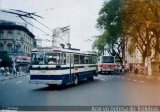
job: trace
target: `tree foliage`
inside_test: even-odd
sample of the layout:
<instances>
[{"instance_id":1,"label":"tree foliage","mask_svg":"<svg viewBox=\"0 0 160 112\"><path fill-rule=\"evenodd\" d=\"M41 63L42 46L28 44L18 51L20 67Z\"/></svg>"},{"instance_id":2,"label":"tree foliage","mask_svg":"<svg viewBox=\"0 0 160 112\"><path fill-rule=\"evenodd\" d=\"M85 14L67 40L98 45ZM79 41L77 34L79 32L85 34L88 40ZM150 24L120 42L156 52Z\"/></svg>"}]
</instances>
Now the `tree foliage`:
<instances>
[{"instance_id":1,"label":"tree foliage","mask_svg":"<svg viewBox=\"0 0 160 112\"><path fill-rule=\"evenodd\" d=\"M104 32L102 36L98 37L94 42L92 46L93 48L94 49L98 49L98 55L99 55L103 54L105 49L104 48L106 44L106 38L105 37L109 34L106 32Z\"/></svg>"},{"instance_id":2,"label":"tree foliage","mask_svg":"<svg viewBox=\"0 0 160 112\"><path fill-rule=\"evenodd\" d=\"M11 67L13 62L12 63L12 59L11 59L6 51L2 52L0 52L0 59L3 61L0 62L0 66L7 67Z\"/></svg>"},{"instance_id":3,"label":"tree foliage","mask_svg":"<svg viewBox=\"0 0 160 112\"><path fill-rule=\"evenodd\" d=\"M120 59L122 59L122 55L124 51L124 43L127 44L127 49L130 55L134 54L136 48L139 50L142 56L143 60L143 62L145 61L146 57L151 56L152 59L156 59L160 54L160 1L158 0L109 0L111 1L106 1L103 6L99 13L99 17L97 21L97 25L99 29L103 30L104 31L102 38L103 36L103 43L101 46L101 41L96 40L93 46L97 48L99 50L105 50L101 48L106 45L107 45L111 55L115 55L116 56ZM105 32L106 33L107 31L107 35L104 35ZM96 42L100 42L97 45ZM101 40L101 38L98 39Z\"/></svg>"},{"instance_id":4,"label":"tree foliage","mask_svg":"<svg viewBox=\"0 0 160 112\"><path fill-rule=\"evenodd\" d=\"M130 54L134 53L133 47L138 49L141 53L142 54L143 62L143 64L146 58L146 57L151 55L152 59L155 59L158 55L160 52L160 45L159 47L160 39L160 1L158 0L136 0L125 0L127 1L123 2L124 7L122 11L123 13L123 25L125 26L123 30L126 32L124 32L127 37L129 41L128 48Z\"/></svg>"},{"instance_id":5,"label":"tree foliage","mask_svg":"<svg viewBox=\"0 0 160 112\"><path fill-rule=\"evenodd\" d=\"M97 27L102 30L104 31L101 37L96 40L93 45L93 48L97 48L100 53L104 52L104 46L108 47L106 49L108 52L110 54L117 57L118 58L122 61L122 52L121 54L122 48L122 39L120 39L122 36L123 35L122 30L122 25L121 8L121 0L112 0L104 2L103 6L99 13L99 18L97 20ZM103 42L102 44L101 41ZM103 41L101 40L105 40Z\"/></svg>"}]
</instances>

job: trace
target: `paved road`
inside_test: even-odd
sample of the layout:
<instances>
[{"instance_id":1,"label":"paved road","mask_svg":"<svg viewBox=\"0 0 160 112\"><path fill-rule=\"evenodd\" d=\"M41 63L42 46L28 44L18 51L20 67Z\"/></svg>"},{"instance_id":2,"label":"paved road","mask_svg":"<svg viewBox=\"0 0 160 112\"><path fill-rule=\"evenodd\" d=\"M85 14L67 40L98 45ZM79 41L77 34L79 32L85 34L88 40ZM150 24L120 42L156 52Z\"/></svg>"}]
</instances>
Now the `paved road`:
<instances>
[{"instance_id":1,"label":"paved road","mask_svg":"<svg viewBox=\"0 0 160 112\"><path fill-rule=\"evenodd\" d=\"M19 78L3 81L0 82L0 105L3 106L9 105L10 106L91 106L95 106L118 105L129 105L133 106L144 105L152 105L152 106L156 105L160 105L160 80L158 79L154 79L145 77L130 75L98 75L100 76L96 77L94 81L87 82L85 81L80 84L77 86L71 86L61 87L51 88L46 85L34 85L28 84L29 76L17 77Z\"/></svg>"}]
</instances>

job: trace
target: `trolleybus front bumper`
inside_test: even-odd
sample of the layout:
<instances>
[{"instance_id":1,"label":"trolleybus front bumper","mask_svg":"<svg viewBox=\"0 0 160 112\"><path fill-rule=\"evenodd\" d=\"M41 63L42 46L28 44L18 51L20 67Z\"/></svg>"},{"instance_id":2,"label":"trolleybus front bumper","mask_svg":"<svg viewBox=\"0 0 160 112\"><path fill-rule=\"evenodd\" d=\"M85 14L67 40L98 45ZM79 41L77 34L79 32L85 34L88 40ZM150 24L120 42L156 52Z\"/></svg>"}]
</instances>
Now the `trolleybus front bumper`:
<instances>
[{"instance_id":1,"label":"trolleybus front bumper","mask_svg":"<svg viewBox=\"0 0 160 112\"><path fill-rule=\"evenodd\" d=\"M29 80L29 84L54 84L61 85L62 84L62 80Z\"/></svg>"}]
</instances>

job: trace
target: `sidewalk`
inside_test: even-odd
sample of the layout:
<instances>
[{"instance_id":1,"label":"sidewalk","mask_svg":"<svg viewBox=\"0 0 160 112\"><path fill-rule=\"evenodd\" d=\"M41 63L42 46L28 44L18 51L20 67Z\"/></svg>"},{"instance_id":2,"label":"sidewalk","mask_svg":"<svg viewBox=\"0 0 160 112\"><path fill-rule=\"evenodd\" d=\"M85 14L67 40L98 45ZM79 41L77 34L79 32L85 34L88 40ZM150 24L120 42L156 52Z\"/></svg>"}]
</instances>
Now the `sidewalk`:
<instances>
[{"instance_id":1,"label":"sidewalk","mask_svg":"<svg viewBox=\"0 0 160 112\"><path fill-rule=\"evenodd\" d=\"M4 81L9 79L13 79L18 77L22 77L23 76L28 75L28 73L24 73L24 72L17 73L17 75L9 74L11 75L5 76L0 72L0 81Z\"/></svg>"},{"instance_id":2,"label":"sidewalk","mask_svg":"<svg viewBox=\"0 0 160 112\"><path fill-rule=\"evenodd\" d=\"M143 76L149 78L160 79L160 72L153 72L152 75L149 76L149 75L145 73L146 74L142 74L138 73L136 74L132 72L130 72L126 74L130 75L141 76Z\"/></svg>"}]
</instances>

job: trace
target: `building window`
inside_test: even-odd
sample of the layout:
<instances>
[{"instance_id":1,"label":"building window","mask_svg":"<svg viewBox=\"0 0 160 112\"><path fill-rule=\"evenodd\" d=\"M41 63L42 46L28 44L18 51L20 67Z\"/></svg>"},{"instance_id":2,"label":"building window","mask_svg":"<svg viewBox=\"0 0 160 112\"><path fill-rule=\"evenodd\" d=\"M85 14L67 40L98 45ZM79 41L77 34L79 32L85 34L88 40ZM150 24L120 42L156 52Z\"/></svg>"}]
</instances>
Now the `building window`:
<instances>
[{"instance_id":1,"label":"building window","mask_svg":"<svg viewBox=\"0 0 160 112\"><path fill-rule=\"evenodd\" d=\"M26 50L27 46L25 46L24 53L28 52Z\"/></svg>"},{"instance_id":2,"label":"building window","mask_svg":"<svg viewBox=\"0 0 160 112\"><path fill-rule=\"evenodd\" d=\"M25 48L25 53L27 53L27 45Z\"/></svg>"},{"instance_id":3,"label":"building window","mask_svg":"<svg viewBox=\"0 0 160 112\"><path fill-rule=\"evenodd\" d=\"M8 32L8 39L12 39L12 32Z\"/></svg>"},{"instance_id":4,"label":"building window","mask_svg":"<svg viewBox=\"0 0 160 112\"><path fill-rule=\"evenodd\" d=\"M16 51L18 54L21 50L21 46L22 45L18 44L16 46Z\"/></svg>"},{"instance_id":5,"label":"building window","mask_svg":"<svg viewBox=\"0 0 160 112\"><path fill-rule=\"evenodd\" d=\"M12 46L11 42L10 44L9 42L7 45L8 52L12 52L13 51Z\"/></svg>"},{"instance_id":6,"label":"building window","mask_svg":"<svg viewBox=\"0 0 160 112\"><path fill-rule=\"evenodd\" d=\"M4 49L3 45L4 44L0 43L0 51L3 51Z\"/></svg>"}]
</instances>

